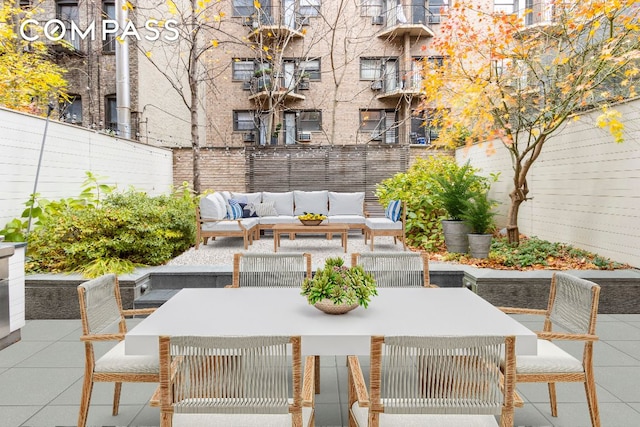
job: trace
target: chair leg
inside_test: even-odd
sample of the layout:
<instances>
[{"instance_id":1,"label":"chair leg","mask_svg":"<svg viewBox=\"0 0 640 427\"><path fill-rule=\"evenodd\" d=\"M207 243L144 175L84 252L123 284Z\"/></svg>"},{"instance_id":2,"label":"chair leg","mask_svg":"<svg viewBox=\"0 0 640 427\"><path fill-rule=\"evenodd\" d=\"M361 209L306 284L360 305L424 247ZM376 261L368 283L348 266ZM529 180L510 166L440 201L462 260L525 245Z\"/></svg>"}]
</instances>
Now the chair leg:
<instances>
[{"instance_id":1,"label":"chair leg","mask_svg":"<svg viewBox=\"0 0 640 427\"><path fill-rule=\"evenodd\" d=\"M598 404L596 390L595 382L592 369L586 369L586 380L584 385L591 419L592 427L600 427L600 421Z\"/></svg>"},{"instance_id":2,"label":"chair leg","mask_svg":"<svg viewBox=\"0 0 640 427\"><path fill-rule=\"evenodd\" d=\"M548 383L549 396L550 398L551 414L553 417L557 417L557 401L555 383Z\"/></svg>"},{"instance_id":3,"label":"chair leg","mask_svg":"<svg viewBox=\"0 0 640 427\"><path fill-rule=\"evenodd\" d=\"M315 378L314 380L315 394L319 394L320 392L320 356L315 354L314 359Z\"/></svg>"},{"instance_id":4,"label":"chair leg","mask_svg":"<svg viewBox=\"0 0 640 427\"><path fill-rule=\"evenodd\" d=\"M118 382L114 383L114 395L113 404L112 415L114 416L118 415L119 409L119 404L121 392L122 383L121 382Z\"/></svg>"},{"instance_id":5,"label":"chair leg","mask_svg":"<svg viewBox=\"0 0 640 427\"><path fill-rule=\"evenodd\" d=\"M370 235L370 249L373 253L374 247L374 238L375 234L372 232Z\"/></svg>"},{"instance_id":6,"label":"chair leg","mask_svg":"<svg viewBox=\"0 0 640 427\"><path fill-rule=\"evenodd\" d=\"M89 407L92 393L93 384L92 377L92 372L87 372L89 373L85 373L85 377L83 382L83 386L81 398L79 414L78 421L78 427L85 427L87 422L88 412Z\"/></svg>"}]
</instances>

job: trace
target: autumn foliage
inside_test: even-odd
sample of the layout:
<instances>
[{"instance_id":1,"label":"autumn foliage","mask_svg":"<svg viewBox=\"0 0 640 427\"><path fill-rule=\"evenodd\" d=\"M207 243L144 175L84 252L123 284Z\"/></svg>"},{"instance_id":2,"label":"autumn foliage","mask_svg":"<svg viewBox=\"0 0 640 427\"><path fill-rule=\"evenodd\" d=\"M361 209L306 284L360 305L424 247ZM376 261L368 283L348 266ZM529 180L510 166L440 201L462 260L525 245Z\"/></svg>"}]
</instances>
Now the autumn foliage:
<instances>
[{"instance_id":1,"label":"autumn foliage","mask_svg":"<svg viewBox=\"0 0 640 427\"><path fill-rule=\"evenodd\" d=\"M507 227L511 241L518 241L518 209L528 197L527 175L547 142L568 121L579 118L579 113L596 108L603 109L596 125L608 129L616 142L623 142L624 130L614 104L624 99L637 96L637 82L640 77L640 28L638 21L640 6L633 0L588 0L577 2L554 0L535 0L531 9L508 14L478 7L479 2L455 0L449 9L449 18L441 25L440 32L430 47L445 57L441 66L432 62L425 63L423 108L433 111L436 124L443 128L439 143L455 145L486 141L489 155L494 149L492 141L500 141L510 151L514 173Z\"/></svg>"},{"instance_id":2,"label":"autumn foliage","mask_svg":"<svg viewBox=\"0 0 640 427\"><path fill-rule=\"evenodd\" d=\"M59 98L65 94L66 82L63 77L65 70L50 60L47 46L41 41L28 42L22 39L17 32L20 20L27 17L34 11L24 11L17 7L13 1L0 2L0 106L17 110L38 114L46 114L47 110L46 106L51 101L57 102Z\"/></svg>"}]
</instances>

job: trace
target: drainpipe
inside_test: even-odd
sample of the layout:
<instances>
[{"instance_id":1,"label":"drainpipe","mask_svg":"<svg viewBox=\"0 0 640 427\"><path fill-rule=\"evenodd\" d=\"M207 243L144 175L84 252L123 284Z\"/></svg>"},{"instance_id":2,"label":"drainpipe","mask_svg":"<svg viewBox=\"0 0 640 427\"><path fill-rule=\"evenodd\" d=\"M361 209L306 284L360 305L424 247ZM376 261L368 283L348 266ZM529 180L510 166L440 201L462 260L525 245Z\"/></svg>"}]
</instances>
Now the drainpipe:
<instances>
[{"instance_id":1,"label":"drainpipe","mask_svg":"<svg viewBox=\"0 0 640 427\"><path fill-rule=\"evenodd\" d=\"M131 111L130 101L129 60L129 46L127 37L123 37L116 40L115 47L116 69L116 92L118 133L123 138L131 139L130 111ZM120 35L125 28L128 22L128 10L124 6L124 0L116 0L116 19Z\"/></svg>"}]
</instances>

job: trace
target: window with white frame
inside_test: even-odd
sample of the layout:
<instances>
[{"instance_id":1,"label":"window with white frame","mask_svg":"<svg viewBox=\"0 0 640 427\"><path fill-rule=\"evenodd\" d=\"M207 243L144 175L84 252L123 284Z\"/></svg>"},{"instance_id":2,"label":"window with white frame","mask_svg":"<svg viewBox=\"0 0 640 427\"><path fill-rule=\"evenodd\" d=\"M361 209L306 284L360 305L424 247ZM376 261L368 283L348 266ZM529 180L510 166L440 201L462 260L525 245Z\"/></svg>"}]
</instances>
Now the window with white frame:
<instances>
[{"instance_id":1,"label":"window with white frame","mask_svg":"<svg viewBox=\"0 0 640 427\"><path fill-rule=\"evenodd\" d=\"M380 80L382 76L382 70L383 58L360 58L360 79L363 80L370 80L368 81Z\"/></svg>"},{"instance_id":2,"label":"window with white frame","mask_svg":"<svg viewBox=\"0 0 640 427\"><path fill-rule=\"evenodd\" d=\"M252 131L256 129L255 111L233 111L233 131Z\"/></svg>"},{"instance_id":3,"label":"window with white frame","mask_svg":"<svg viewBox=\"0 0 640 427\"><path fill-rule=\"evenodd\" d=\"M360 132L370 132L370 140L388 143L397 143L397 128L398 124L396 118L396 110L375 110L360 110Z\"/></svg>"},{"instance_id":4,"label":"window with white frame","mask_svg":"<svg viewBox=\"0 0 640 427\"><path fill-rule=\"evenodd\" d=\"M446 16L447 12L448 4L448 0L428 0L428 4L429 18L428 22L433 24L442 22L442 17Z\"/></svg>"},{"instance_id":5,"label":"window with white frame","mask_svg":"<svg viewBox=\"0 0 640 427\"><path fill-rule=\"evenodd\" d=\"M300 0L299 7L299 15L305 17L319 16L320 14L321 0Z\"/></svg>"},{"instance_id":6,"label":"window with white frame","mask_svg":"<svg viewBox=\"0 0 640 427\"><path fill-rule=\"evenodd\" d=\"M382 15L383 9L383 0L362 0L360 5L361 11L361 16L369 16L373 17Z\"/></svg>"},{"instance_id":7,"label":"window with white frame","mask_svg":"<svg viewBox=\"0 0 640 427\"><path fill-rule=\"evenodd\" d=\"M249 81L253 77L255 70L255 62L252 60L235 58L232 63L232 80L239 81Z\"/></svg>"}]
</instances>

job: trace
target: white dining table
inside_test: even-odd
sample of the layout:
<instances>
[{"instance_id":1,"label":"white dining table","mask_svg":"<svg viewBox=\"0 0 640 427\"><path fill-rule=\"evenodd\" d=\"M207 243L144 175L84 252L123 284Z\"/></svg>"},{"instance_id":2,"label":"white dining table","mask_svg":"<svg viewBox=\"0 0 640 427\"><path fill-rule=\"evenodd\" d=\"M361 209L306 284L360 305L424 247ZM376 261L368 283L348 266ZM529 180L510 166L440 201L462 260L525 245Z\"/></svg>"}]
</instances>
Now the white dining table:
<instances>
[{"instance_id":1,"label":"white dining table","mask_svg":"<svg viewBox=\"0 0 640 427\"><path fill-rule=\"evenodd\" d=\"M327 314L310 305L298 288L184 288L129 331L125 337L125 353L133 355L158 355L158 339L159 335L228 336L301 336L303 355L368 355L371 335L400 336L465 336L516 335L516 355L536 355L537 339L533 332L466 288L378 288L378 295L372 298L368 308L359 307L346 314L338 315Z\"/></svg>"}]
</instances>

